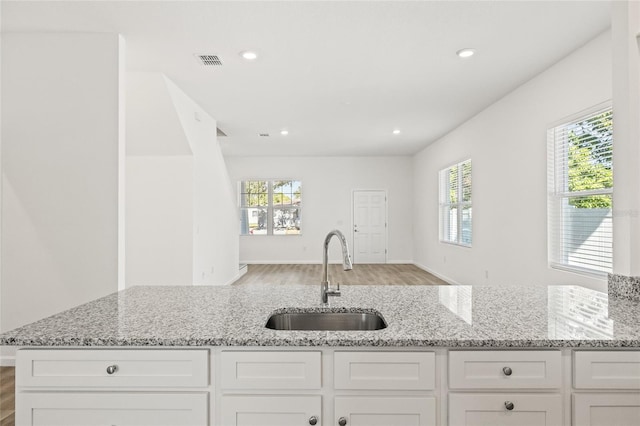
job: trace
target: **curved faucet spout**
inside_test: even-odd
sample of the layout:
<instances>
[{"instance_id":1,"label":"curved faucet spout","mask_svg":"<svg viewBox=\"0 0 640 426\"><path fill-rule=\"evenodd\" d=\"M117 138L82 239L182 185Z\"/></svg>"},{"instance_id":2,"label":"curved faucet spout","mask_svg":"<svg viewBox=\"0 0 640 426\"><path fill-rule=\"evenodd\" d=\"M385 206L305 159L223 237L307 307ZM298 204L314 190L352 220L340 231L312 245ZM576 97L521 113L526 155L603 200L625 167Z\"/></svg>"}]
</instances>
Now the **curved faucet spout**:
<instances>
[{"instance_id":1,"label":"curved faucet spout","mask_svg":"<svg viewBox=\"0 0 640 426\"><path fill-rule=\"evenodd\" d=\"M340 296L339 285L337 289L331 289L330 286L328 272L328 247L332 237L337 236L341 244L343 268L346 271L352 270L352 264L348 249L347 241L343 233L338 230L334 230L328 233L324 241L323 250L323 279L321 283L321 297L322 303L328 303L328 295L336 296Z\"/></svg>"}]
</instances>

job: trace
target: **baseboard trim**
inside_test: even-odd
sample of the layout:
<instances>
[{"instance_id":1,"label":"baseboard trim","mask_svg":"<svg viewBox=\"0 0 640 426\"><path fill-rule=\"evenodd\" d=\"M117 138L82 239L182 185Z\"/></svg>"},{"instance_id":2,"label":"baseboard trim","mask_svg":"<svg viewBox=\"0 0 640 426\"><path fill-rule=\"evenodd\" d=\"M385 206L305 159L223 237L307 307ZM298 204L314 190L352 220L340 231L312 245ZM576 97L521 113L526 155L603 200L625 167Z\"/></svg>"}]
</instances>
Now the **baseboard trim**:
<instances>
[{"instance_id":1,"label":"baseboard trim","mask_svg":"<svg viewBox=\"0 0 640 426\"><path fill-rule=\"evenodd\" d=\"M276 260L265 260L261 261L257 260L252 260L250 261L244 260L240 262L247 265L256 264L322 264L321 260L316 261L306 260L290 260L286 261ZM340 262L337 259L336 262ZM331 260L330 263L334 263Z\"/></svg>"},{"instance_id":2,"label":"baseboard trim","mask_svg":"<svg viewBox=\"0 0 640 426\"><path fill-rule=\"evenodd\" d=\"M0 367L15 367L16 360L15 356L0 356Z\"/></svg>"},{"instance_id":3,"label":"baseboard trim","mask_svg":"<svg viewBox=\"0 0 640 426\"><path fill-rule=\"evenodd\" d=\"M456 281L425 266L414 262L413 265L437 277L445 281L450 284L455 285L463 285Z\"/></svg>"},{"instance_id":4,"label":"baseboard trim","mask_svg":"<svg viewBox=\"0 0 640 426\"><path fill-rule=\"evenodd\" d=\"M222 285L223 286L227 286L232 284L236 281L241 278L241 276L245 274L246 273L246 268L243 269L245 270L243 273L239 273L236 275L231 279Z\"/></svg>"},{"instance_id":5,"label":"baseboard trim","mask_svg":"<svg viewBox=\"0 0 640 426\"><path fill-rule=\"evenodd\" d=\"M247 265L256 264L319 264L323 263L319 260L291 260L287 261L275 260L270 260L258 261L254 260L250 261L245 260L240 262ZM386 262L376 263L377 264L414 264L413 260L387 260ZM338 263L342 260L338 259L334 260L330 259L330 264ZM353 264L358 264L357 262Z\"/></svg>"}]
</instances>

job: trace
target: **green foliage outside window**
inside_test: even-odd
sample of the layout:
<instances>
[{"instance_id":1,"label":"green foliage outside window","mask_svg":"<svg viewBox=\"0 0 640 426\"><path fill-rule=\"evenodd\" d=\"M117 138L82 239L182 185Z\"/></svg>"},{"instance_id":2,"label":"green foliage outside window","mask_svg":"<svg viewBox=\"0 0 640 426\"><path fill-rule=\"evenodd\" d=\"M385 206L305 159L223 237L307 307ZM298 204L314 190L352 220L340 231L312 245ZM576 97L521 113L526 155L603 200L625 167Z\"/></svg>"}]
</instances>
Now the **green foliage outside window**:
<instances>
[{"instance_id":1,"label":"green foliage outside window","mask_svg":"<svg viewBox=\"0 0 640 426\"><path fill-rule=\"evenodd\" d=\"M613 128L612 115L610 111L572 125L568 133L569 141L568 164L568 191L573 192L613 188L612 152ZM611 197L598 195L570 199L569 204L577 208L612 208L612 203Z\"/></svg>"}]
</instances>

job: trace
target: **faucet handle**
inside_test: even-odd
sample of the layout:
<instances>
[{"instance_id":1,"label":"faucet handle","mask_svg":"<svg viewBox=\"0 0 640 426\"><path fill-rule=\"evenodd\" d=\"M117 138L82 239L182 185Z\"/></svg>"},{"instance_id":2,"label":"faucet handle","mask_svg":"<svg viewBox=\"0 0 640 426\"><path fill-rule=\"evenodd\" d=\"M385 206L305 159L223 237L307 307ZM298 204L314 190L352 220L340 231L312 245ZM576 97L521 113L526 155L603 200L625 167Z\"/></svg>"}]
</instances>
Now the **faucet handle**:
<instances>
[{"instance_id":1,"label":"faucet handle","mask_svg":"<svg viewBox=\"0 0 640 426\"><path fill-rule=\"evenodd\" d=\"M327 295L334 296L341 296L340 287L339 283L338 282L336 288L333 288L329 287L326 292Z\"/></svg>"}]
</instances>

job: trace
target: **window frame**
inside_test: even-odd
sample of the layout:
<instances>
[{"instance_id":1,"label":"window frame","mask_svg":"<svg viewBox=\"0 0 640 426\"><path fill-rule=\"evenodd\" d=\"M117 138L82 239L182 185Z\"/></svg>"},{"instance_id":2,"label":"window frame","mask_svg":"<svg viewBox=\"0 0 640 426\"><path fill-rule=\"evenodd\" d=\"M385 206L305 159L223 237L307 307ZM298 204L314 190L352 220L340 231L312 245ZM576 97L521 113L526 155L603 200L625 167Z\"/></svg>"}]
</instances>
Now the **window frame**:
<instances>
[{"instance_id":1,"label":"window frame","mask_svg":"<svg viewBox=\"0 0 640 426\"><path fill-rule=\"evenodd\" d=\"M473 214L471 214L471 232L468 243L463 241L463 221L465 208L472 212L472 202L473 172L472 159L468 158L443 169L439 171L439 242L467 248L471 248L473 243ZM463 167L468 163L471 170L471 182L469 186L470 194L469 201L464 201L464 191L465 187L462 183L463 179ZM457 170L456 187L456 202L450 202L450 188L449 175L453 169ZM456 240L447 239L446 236L451 235L451 227L450 214L445 214L445 209L448 213L452 207L456 207Z\"/></svg>"},{"instance_id":2,"label":"window frame","mask_svg":"<svg viewBox=\"0 0 640 426\"><path fill-rule=\"evenodd\" d=\"M547 131L547 185L548 189L547 204L547 223L548 267L555 269L575 273L596 278L603 278L613 271L613 243L610 248L610 268L605 271L587 267L569 264L569 259L563 259L566 251L565 232L567 225L564 218L564 205L572 200L593 196L610 196L612 201L615 184L608 188L572 191L569 188L569 155L564 155L558 160L558 142L562 143L562 152L569 152L568 140L565 129L573 125L605 113L610 113L613 121L612 101L606 101L565 118L549 125ZM611 146L611 155L613 160L614 138L612 135ZM559 142L558 137L559 132L563 134L563 140ZM613 221L611 217L611 238L613 235Z\"/></svg>"},{"instance_id":3,"label":"window frame","mask_svg":"<svg viewBox=\"0 0 640 426\"><path fill-rule=\"evenodd\" d=\"M278 178L273 179L257 178L247 178L238 181L238 210L240 222L240 226L239 235L252 237L257 236L274 236L278 237L283 236L302 236L302 181L298 179ZM274 194L279 193L274 190L274 183L280 181L298 182L300 186L300 199L299 204L294 205L278 204L274 203ZM266 209L267 213L266 222L266 233L255 234L250 232L242 233L242 217L243 211L249 209ZM297 210L299 225L297 233L274 233L274 227L275 210ZM248 193L243 191L244 185L248 182L266 182L267 186L267 205L243 206L243 195Z\"/></svg>"}]
</instances>

